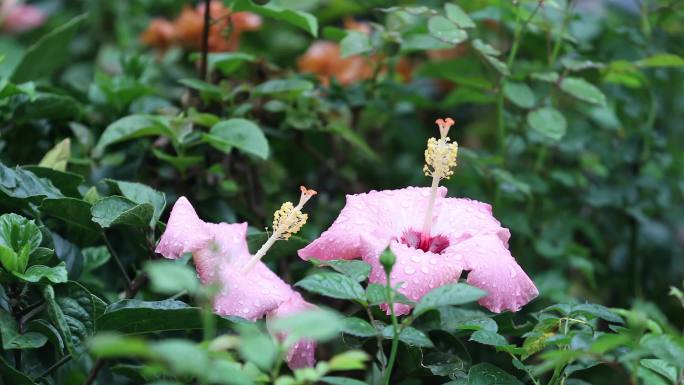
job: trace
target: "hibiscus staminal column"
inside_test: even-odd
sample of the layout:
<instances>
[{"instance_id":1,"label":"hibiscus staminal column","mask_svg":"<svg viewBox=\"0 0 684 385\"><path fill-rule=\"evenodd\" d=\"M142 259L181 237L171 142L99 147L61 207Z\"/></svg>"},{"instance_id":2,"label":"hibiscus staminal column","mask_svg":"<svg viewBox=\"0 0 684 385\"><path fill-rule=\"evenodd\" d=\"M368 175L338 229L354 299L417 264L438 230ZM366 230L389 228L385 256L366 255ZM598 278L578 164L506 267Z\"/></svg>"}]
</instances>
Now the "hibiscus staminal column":
<instances>
[{"instance_id":1,"label":"hibiscus staminal column","mask_svg":"<svg viewBox=\"0 0 684 385\"><path fill-rule=\"evenodd\" d=\"M453 173L453 169L457 164L458 143L450 141L448 134L450 127L454 124L454 120L450 118L436 120L440 133L440 140L433 137L428 140L425 152L425 164L423 170L426 176L431 176L432 180L428 204L423 226L421 232L420 243L419 247L424 250L428 250L431 238L430 233L433 220L433 211L439 185L440 179L449 179Z\"/></svg>"},{"instance_id":2,"label":"hibiscus staminal column","mask_svg":"<svg viewBox=\"0 0 684 385\"><path fill-rule=\"evenodd\" d=\"M317 192L300 185L301 193L299 203L295 206L290 202L286 202L282 204L281 208L274 213L273 228L273 233L254 255L243 269L244 272L248 272L268 251L277 240L288 240L292 234L296 234L307 221L308 215L301 211L303 207Z\"/></svg>"}]
</instances>

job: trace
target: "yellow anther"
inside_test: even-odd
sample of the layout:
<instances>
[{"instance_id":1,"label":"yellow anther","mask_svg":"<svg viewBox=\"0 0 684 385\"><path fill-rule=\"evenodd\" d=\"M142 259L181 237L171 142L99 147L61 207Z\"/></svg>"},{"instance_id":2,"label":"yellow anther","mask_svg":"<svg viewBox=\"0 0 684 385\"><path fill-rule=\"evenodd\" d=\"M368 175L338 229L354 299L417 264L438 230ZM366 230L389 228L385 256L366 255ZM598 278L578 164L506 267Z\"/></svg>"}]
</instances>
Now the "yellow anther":
<instances>
[{"instance_id":1,"label":"yellow anther","mask_svg":"<svg viewBox=\"0 0 684 385\"><path fill-rule=\"evenodd\" d=\"M426 176L431 176L440 179L448 179L453 173L453 168L457 165L458 145L456 142L450 142L450 137L445 137L438 139L434 138L430 138L427 143L427 148L424 153L425 157L425 163L423 170Z\"/></svg>"},{"instance_id":2,"label":"yellow anther","mask_svg":"<svg viewBox=\"0 0 684 385\"><path fill-rule=\"evenodd\" d=\"M290 202L286 202L281 205L280 209L274 212L273 221L273 232L267 240L245 266L243 271L248 272L266 253L277 240L288 240L292 235L297 233L306 222L309 216L301 211L303 207L317 192L302 186L300 188L301 192L300 199L296 206Z\"/></svg>"},{"instance_id":3,"label":"yellow anther","mask_svg":"<svg viewBox=\"0 0 684 385\"><path fill-rule=\"evenodd\" d=\"M274 233L279 233L279 239L288 240L290 236L297 233L306 222L308 218L308 215L302 212L290 202L284 202L279 210L275 211L274 216L273 225Z\"/></svg>"}]
</instances>

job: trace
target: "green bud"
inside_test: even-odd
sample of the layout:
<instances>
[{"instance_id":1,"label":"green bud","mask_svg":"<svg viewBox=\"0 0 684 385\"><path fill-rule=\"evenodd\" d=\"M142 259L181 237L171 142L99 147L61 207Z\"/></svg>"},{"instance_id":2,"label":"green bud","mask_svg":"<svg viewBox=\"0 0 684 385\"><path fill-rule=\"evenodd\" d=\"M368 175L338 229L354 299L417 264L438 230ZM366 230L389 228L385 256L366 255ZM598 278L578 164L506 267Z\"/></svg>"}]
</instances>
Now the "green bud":
<instances>
[{"instance_id":1,"label":"green bud","mask_svg":"<svg viewBox=\"0 0 684 385\"><path fill-rule=\"evenodd\" d=\"M388 274L391 273L393 267L396 262L396 256L389 250L385 250L380 257L380 262L383 267Z\"/></svg>"}]
</instances>

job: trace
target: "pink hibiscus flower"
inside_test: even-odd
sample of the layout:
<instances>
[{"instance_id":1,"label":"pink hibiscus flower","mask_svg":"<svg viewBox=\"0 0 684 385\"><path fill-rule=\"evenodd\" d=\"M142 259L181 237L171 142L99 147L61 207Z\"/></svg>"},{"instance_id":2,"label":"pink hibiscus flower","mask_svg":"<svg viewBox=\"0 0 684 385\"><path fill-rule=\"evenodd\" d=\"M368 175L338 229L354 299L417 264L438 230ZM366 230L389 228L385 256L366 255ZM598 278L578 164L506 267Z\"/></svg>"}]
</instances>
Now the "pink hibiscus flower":
<instances>
[{"instance_id":1,"label":"pink hibiscus flower","mask_svg":"<svg viewBox=\"0 0 684 385\"><path fill-rule=\"evenodd\" d=\"M496 313L506 310L515 311L538 295L536 287L510 254L508 247L510 232L493 217L491 205L468 199L446 197L446 188L438 186L440 180L453 175L451 170L456 164L457 144L450 142L447 133L454 120L439 120L441 139L430 138L425 155L426 160L425 173L433 178L431 188L410 187L398 190L373 191L363 194L347 195L346 205L330 228L317 239L297 253L305 260L312 258L323 260L360 258L372 266L369 282L384 284L386 280L385 272L379 261L380 254L388 247L397 257L390 276L391 284L400 284L399 291L415 302L432 289L458 280L463 271L469 271L467 282L486 291L488 295L480 299L480 304ZM408 305L396 304L394 311L399 315L411 312Z\"/></svg>"},{"instance_id":2,"label":"pink hibiscus flower","mask_svg":"<svg viewBox=\"0 0 684 385\"><path fill-rule=\"evenodd\" d=\"M30 5L18 4L16 0L4 0L2 5L0 5L0 18L3 30L10 33L22 33L40 26L46 22L47 14L38 7Z\"/></svg>"},{"instance_id":3,"label":"pink hibiscus flower","mask_svg":"<svg viewBox=\"0 0 684 385\"><path fill-rule=\"evenodd\" d=\"M246 238L247 223L228 224L203 222L198 216L190 203L184 196L176 200L165 231L155 251L168 259L176 259L185 253L191 253L200 279L203 284L219 283L221 289L214 299L214 310L217 314L225 316L236 316L254 321L265 316L270 319L291 315L316 307L307 302L296 292L267 267L262 261L253 261L248 249ZM292 368L311 366L315 363L315 343L311 341L299 341L290 350L287 357L288 365ZM251 268L246 268L251 262Z\"/></svg>"}]
</instances>

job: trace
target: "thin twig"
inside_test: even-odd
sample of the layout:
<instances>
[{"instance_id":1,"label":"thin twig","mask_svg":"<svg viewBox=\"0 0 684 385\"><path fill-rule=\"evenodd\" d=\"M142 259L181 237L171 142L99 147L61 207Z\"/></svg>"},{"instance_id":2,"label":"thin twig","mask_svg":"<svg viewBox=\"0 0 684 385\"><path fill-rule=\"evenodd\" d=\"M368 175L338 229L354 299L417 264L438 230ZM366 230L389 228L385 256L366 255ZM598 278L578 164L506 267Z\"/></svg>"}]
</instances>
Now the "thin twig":
<instances>
[{"instance_id":1,"label":"thin twig","mask_svg":"<svg viewBox=\"0 0 684 385\"><path fill-rule=\"evenodd\" d=\"M127 285L130 286L131 284L131 279L127 272L123 264L120 259L116 253L107 236L103 230L102 237L109 252L115 261L119 269L126 280Z\"/></svg>"},{"instance_id":2,"label":"thin twig","mask_svg":"<svg viewBox=\"0 0 684 385\"><path fill-rule=\"evenodd\" d=\"M200 78L205 81L207 80L208 70L208 44L209 34L211 22L211 9L210 4L211 0L205 0L204 15L204 20L202 40L202 51L200 69Z\"/></svg>"},{"instance_id":3,"label":"thin twig","mask_svg":"<svg viewBox=\"0 0 684 385\"><path fill-rule=\"evenodd\" d=\"M65 355L59 360L51 366L47 368L44 372L40 374L36 380L39 379L44 378L57 369L72 359L72 355Z\"/></svg>"}]
</instances>

